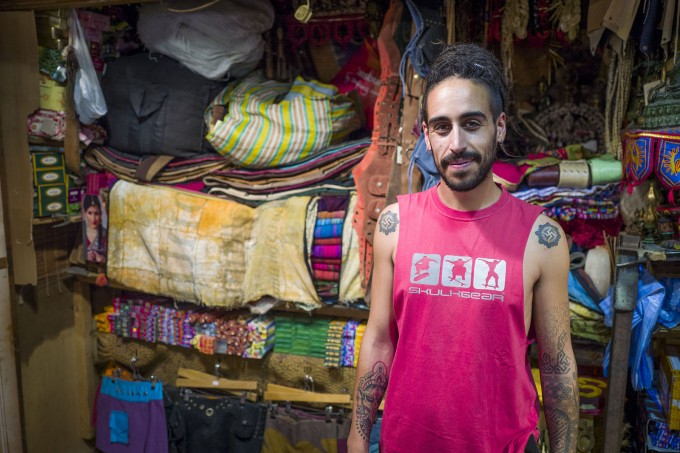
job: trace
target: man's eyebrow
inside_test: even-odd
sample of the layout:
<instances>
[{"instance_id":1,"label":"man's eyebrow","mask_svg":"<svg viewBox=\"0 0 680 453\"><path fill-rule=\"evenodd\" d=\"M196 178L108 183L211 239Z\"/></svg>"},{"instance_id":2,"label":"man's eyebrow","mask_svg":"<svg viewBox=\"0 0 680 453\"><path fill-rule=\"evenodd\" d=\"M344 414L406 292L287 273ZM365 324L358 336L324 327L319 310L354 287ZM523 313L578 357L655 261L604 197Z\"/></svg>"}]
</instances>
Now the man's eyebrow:
<instances>
[{"instance_id":1,"label":"man's eyebrow","mask_svg":"<svg viewBox=\"0 0 680 453\"><path fill-rule=\"evenodd\" d=\"M466 112L460 115L460 119L463 120L470 118L483 118L485 121L487 118L484 112L480 111L469 111L471 112ZM450 118L446 116L439 116L430 118L427 124L430 125L436 123L440 121L450 121Z\"/></svg>"}]
</instances>

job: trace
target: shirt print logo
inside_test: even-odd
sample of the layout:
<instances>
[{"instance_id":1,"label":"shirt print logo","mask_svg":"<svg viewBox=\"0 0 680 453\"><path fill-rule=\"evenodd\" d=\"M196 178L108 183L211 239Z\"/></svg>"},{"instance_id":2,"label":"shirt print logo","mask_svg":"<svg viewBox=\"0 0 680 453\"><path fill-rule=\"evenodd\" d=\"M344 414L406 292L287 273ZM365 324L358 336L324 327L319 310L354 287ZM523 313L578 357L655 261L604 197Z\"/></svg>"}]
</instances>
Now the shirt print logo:
<instances>
[{"instance_id":1,"label":"shirt print logo","mask_svg":"<svg viewBox=\"0 0 680 453\"><path fill-rule=\"evenodd\" d=\"M441 257L436 254L421 254L417 253L413 255L410 279L411 283L418 283L424 285L437 285L439 282L439 274L441 263Z\"/></svg>"},{"instance_id":2,"label":"shirt print logo","mask_svg":"<svg viewBox=\"0 0 680 453\"><path fill-rule=\"evenodd\" d=\"M474 258L467 256L447 255L442 259L440 255L415 253L412 258L412 264L409 282L424 285L435 286L440 284L445 287L466 288L472 288L480 290L504 291L506 278L507 266L505 260L489 258Z\"/></svg>"},{"instance_id":3,"label":"shirt print logo","mask_svg":"<svg viewBox=\"0 0 680 453\"><path fill-rule=\"evenodd\" d=\"M505 286L506 268L506 264L505 260L501 260L488 258L478 258L475 260L474 275L474 288L490 290L503 291Z\"/></svg>"},{"instance_id":4,"label":"shirt print logo","mask_svg":"<svg viewBox=\"0 0 680 453\"><path fill-rule=\"evenodd\" d=\"M469 288L471 285L472 267L473 262L471 257L467 257L451 255L446 255L443 262L441 281L443 286L465 288Z\"/></svg>"}]
</instances>

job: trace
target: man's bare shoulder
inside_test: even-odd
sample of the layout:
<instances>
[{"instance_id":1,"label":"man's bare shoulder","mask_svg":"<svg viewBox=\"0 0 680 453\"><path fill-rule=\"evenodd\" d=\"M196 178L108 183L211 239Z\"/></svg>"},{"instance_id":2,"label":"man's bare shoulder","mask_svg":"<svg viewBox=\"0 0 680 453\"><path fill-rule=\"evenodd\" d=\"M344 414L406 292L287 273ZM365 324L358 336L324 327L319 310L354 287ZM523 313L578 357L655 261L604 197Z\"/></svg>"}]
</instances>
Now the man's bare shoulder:
<instances>
[{"instance_id":1,"label":"man's bare shoulder","mask_svg":"<svg viewBox=\"0 0 680 453\"><path fill-rule=\"evenodd\" d=\"M398 203L393 203L384 208L378 220L377 229L377 234L388 236L398 232L400 223L399 214L399 208Z\"/></svg>"},{"instance_id":2,"label":"man's bare shoulder","mask_svg":"<svg viewBox=\"0 0 680 453\"><path fill-rule=\"evenodd\" d=\"M562 272L562 268L566 265L568 271L569 251L569 247L567 237L560 224L542 213L535 221L532 227L526 250L525 259L525 263L527 270L537 278L546 274L547 270L549 275L554 271Z\"/></svg>"}]
</instances>

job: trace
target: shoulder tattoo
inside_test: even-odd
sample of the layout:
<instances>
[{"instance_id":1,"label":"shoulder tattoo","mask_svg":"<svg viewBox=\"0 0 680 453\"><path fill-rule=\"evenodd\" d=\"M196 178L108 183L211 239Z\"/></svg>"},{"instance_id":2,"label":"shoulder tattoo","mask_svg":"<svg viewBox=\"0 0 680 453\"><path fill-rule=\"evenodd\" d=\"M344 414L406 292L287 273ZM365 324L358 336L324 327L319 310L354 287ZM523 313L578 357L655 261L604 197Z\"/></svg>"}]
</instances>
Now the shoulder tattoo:
<instances>
[{"instance_id":1,"label":"shoulder tattoo","mask_svg":"<svg viewBox=\"0 0 680 453\"><path fill-rule=\"evenodd\" d=\"M379 230L387 236L391 233L395 232L397 227L399 224L399 220L398 215L394 212L389 210L382 213L379 220Z\"/></svg>"},{"instance_id":2,"label":"shoulder tattoo","mask_svg":"<svg viewBox=\"0 0 680 453\"><path fill-rule=\"evenodd\" d=\"M559 243L561 236L557 227L549 223L545 223L540 225L535 233L538 237L539 243L547 247L547 248L551 248Z\"/></svg>"}]
</instances>

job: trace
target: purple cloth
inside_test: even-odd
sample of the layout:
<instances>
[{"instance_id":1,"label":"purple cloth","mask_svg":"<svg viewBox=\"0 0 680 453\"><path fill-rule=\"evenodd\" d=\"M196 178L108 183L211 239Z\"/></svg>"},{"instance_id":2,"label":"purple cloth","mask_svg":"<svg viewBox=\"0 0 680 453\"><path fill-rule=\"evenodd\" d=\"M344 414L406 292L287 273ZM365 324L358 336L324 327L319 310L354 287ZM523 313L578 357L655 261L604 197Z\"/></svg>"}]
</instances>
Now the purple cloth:
<instances>
[{"instance_id":1,"label":"purple cloth","mask_svg":"<svg viewBox=\"0 0 680 453\"><path fill-rule=\"evenodd\" d=\"M167 426L163 400L162 384L158 382L153 384L149 382L126 381L104 377L96 405L96 448L105 453L167 453L168 447Z\"/></svg>"},{"instance_id":2,"label":"purple cloth","mask_svg":"<svg viewBox=\"0 0 680 453\"><path fill-rule=\"evenodd\" d=\"M312 257L329 258L341 258L342 254L342 245L321 245L317 246L312 246Z\"/></svg>"}]
</instances>

